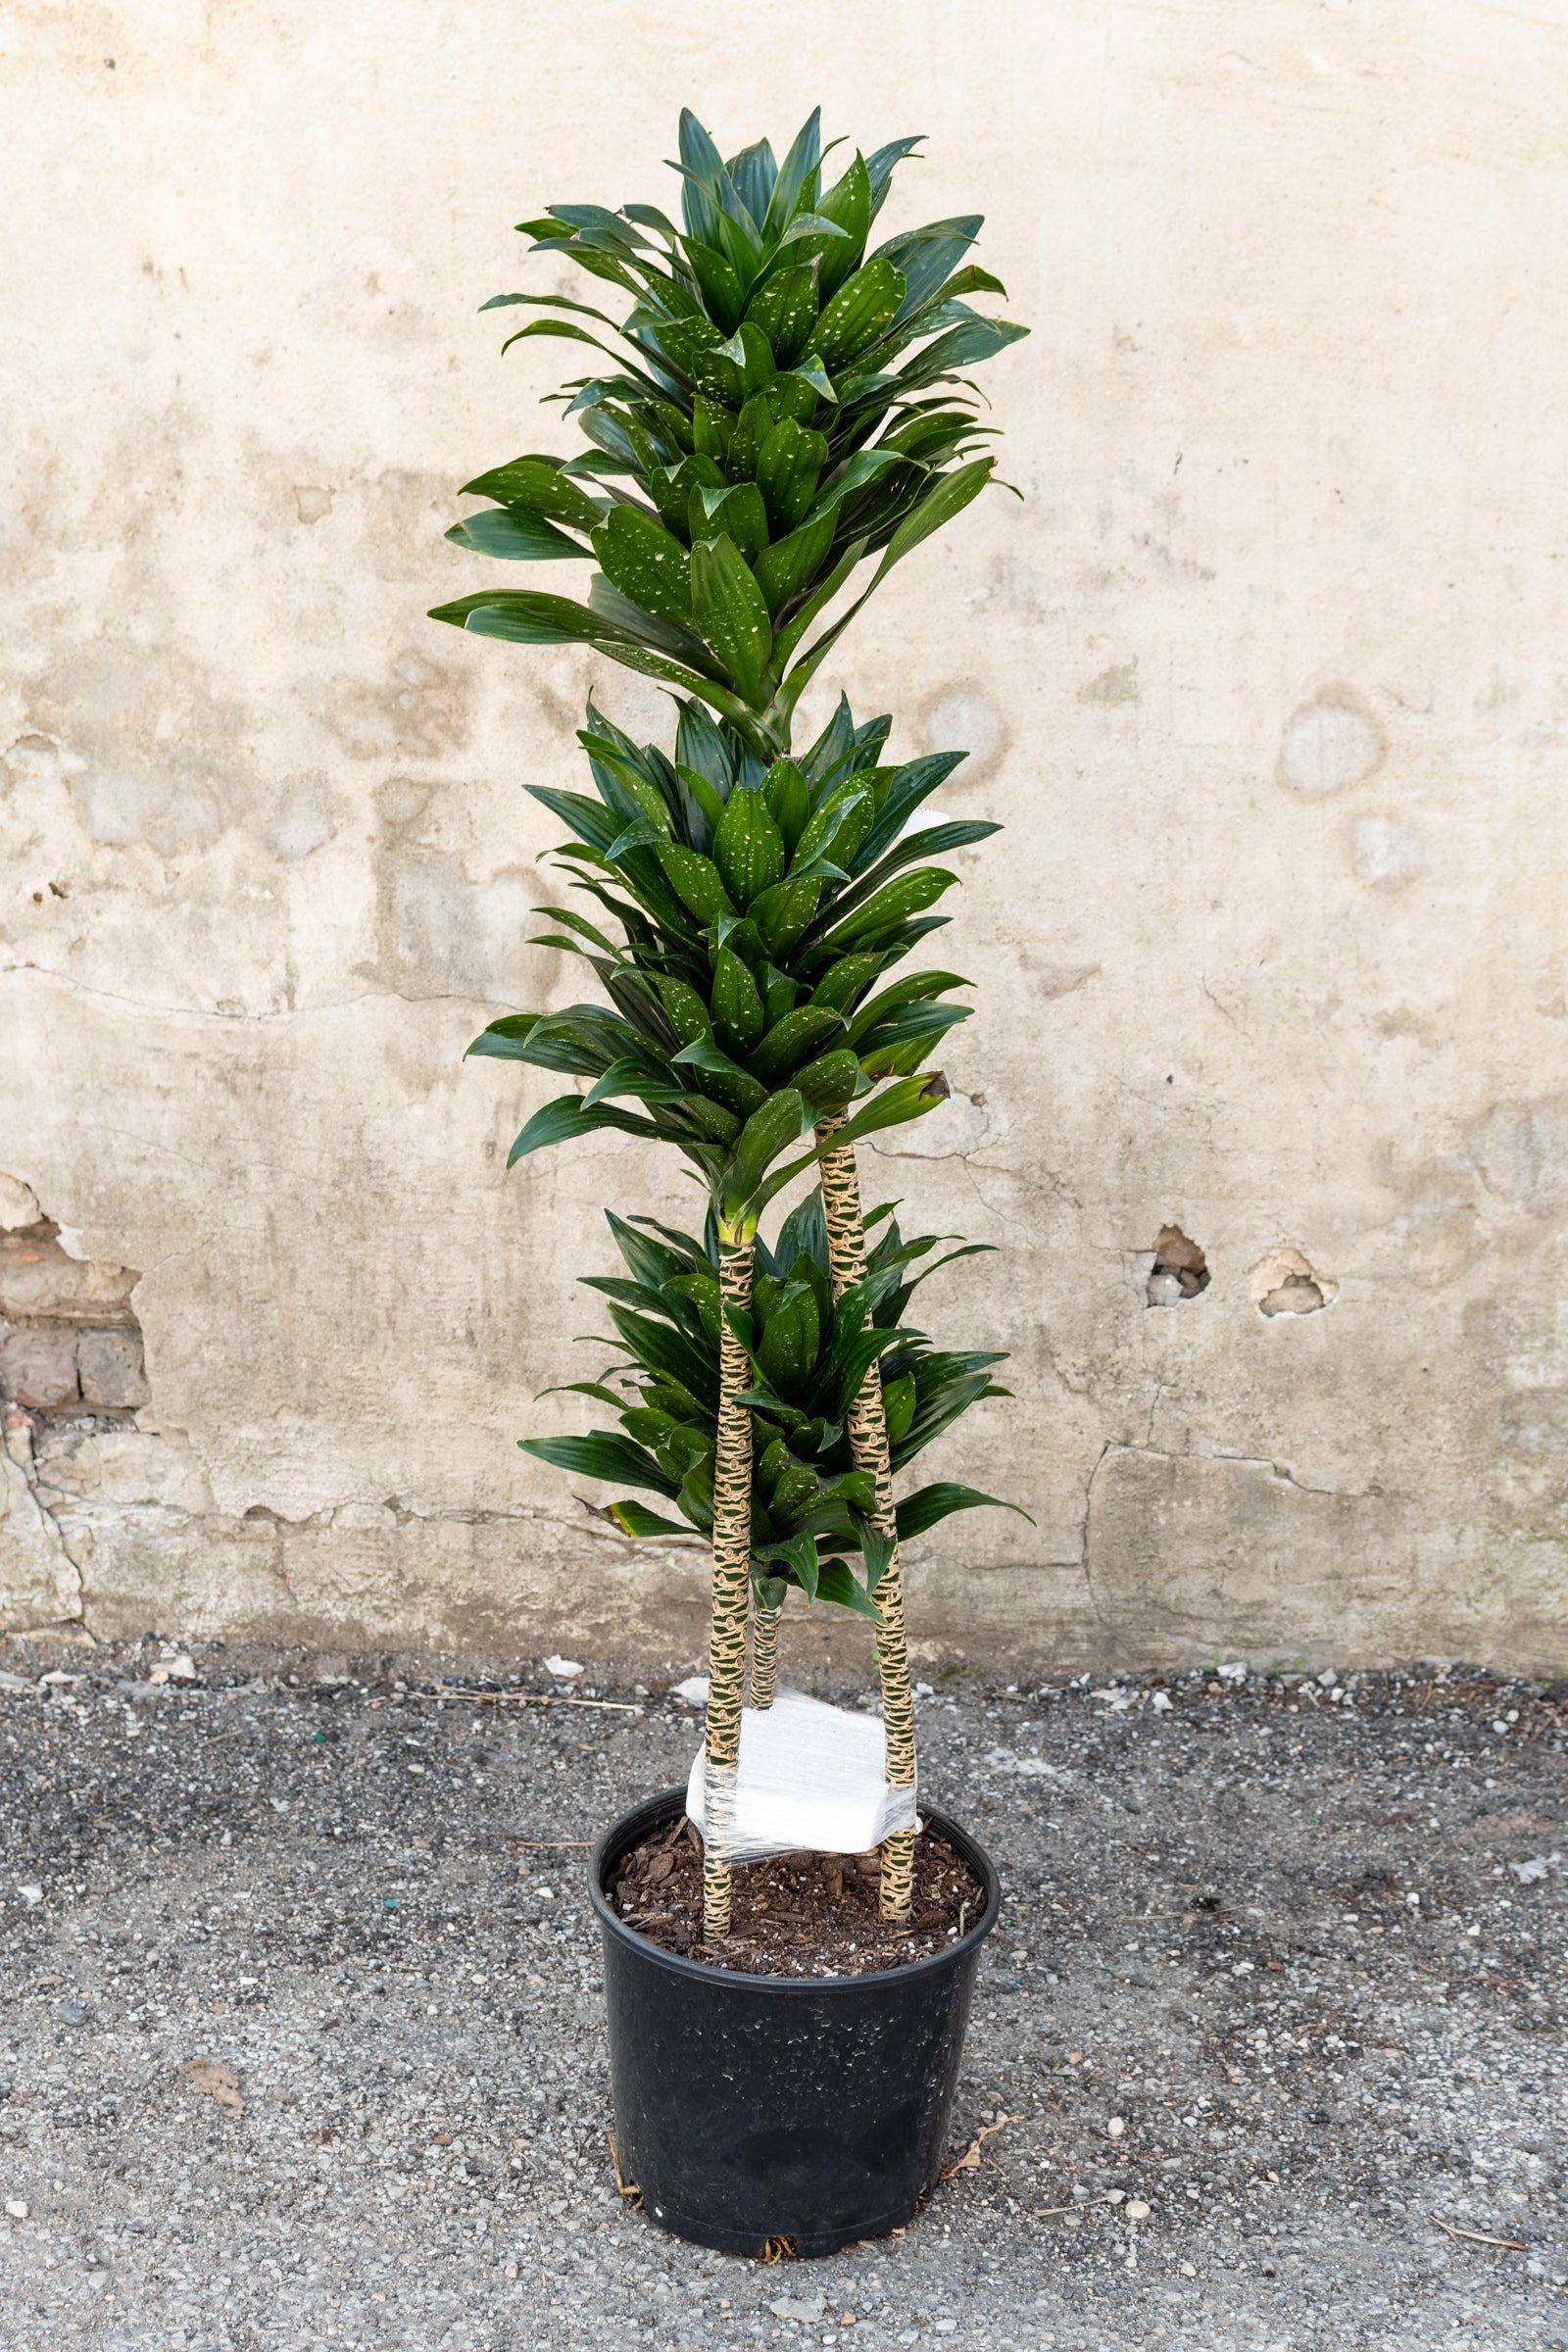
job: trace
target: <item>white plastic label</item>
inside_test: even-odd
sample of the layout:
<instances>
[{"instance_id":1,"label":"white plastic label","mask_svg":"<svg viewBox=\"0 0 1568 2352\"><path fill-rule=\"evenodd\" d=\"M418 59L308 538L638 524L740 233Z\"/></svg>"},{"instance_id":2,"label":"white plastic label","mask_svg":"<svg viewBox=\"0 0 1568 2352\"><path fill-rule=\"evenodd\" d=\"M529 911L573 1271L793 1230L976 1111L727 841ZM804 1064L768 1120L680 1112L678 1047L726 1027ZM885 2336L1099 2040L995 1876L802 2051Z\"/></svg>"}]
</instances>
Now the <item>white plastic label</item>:
<instances>
[{"instance_id":1,"label":"white plastic label","mask_svg":"<svg viewBox=\"0 0 1568 2352\"><path fill-rule=\"evenodd\" d=\"M708 1836L705 1802L706 1749L698 1750L687 1785L687 1813L717 1859L732 1862L758 1861L796 1851L862 1853L878 1845L892 1832L918 1829L914 1788L891 1787L885 1777L883 1726L880 1717L842 1710L796 1691L780 1689L771 1709L743 1709L739 1761L732 1780L727 1771L711 1838Z\"/></svg>"}]
</instances>

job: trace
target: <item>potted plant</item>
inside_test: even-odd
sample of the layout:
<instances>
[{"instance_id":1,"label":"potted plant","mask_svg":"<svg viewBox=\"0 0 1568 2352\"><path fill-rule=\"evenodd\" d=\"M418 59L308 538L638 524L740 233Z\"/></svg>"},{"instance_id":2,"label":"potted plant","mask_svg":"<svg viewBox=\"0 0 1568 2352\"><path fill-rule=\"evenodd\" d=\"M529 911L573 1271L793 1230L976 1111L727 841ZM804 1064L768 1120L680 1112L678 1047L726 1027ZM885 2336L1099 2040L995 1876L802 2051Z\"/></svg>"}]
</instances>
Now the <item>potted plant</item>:
<instances>
[{"instance_id":1,"label":"potted plant","mask_svg":"<svg viewBox=\"0 0 1568 2352\"><path fill-rule=\"evenodd\" d=\"M969 392L956 376L1024 331L975 312L963 297L1001 287L965 258L980 220L947 220L866 247L906 139L853 162L826 187L815 114L778 166L765 140L726 163L689 113L680 129L683 226L650 206L558 206L522 230L633 299L622 320L556 294L496 297L567 313L520 328L593 344L612 362L563 394L590 446L569 460L525 455L466 485L493 503L447 534L460 545L510 561L598 559L586 601L496 588L437 608L434 617L519 643L582 642L678 690L673 753L635 744L591 706L581 737L596 797L532 787L574 836L557 856L621 934L556 906L548 943L587 957L611 1001L495 1021L471 1050L589 1079L527 1121L511 1158L606 1126L677 1145L708 1193L704 1242L618 1228L636 1312L639 1396L619 1434L529 1444L566 1465L651 1486L710 1536L713 1562L699 1945L668 1953L620 1919L606 1890L681 1808L675 1791L613 1828L595 1858L593 1894L605 1930L618 2131L657 2218L706 2242L740 2247L787 2233L808 2252L896 2224L929 2184L948 2109L978 1941L996 1918L996 1881L979 1849L947 1824L944 1851L974 1878L954 1936L903 1966L809 1984L722 1966L731 1937L748 1620L758 1695L767 1694L780 1604L791 1586L874 1618L894 1831L882 1839L877 1905L888 1934L913 1932L914 1755L898 1539L987 1496L945 1485L897 1507L891 1484L920 1411L919 1338L901 1334L883 1240L868 1254L854 1156L858 1140L931 1109L948 1092L928 1056L963 1007L950 972L881 978L946 918L930 912L956 877L929 859L996 830L978 819L907 828L961 754L881 765L891 720L856 724L846 703L807 751L791 747L796 705L850 618L900 560L968 504L992 474ZM759 1241L762 1212L792 1182L820 1168L819 1244L780 1260ZM935 1410L949 1417L990 1387L979 1358ZM809 643L810 628L870 557L871 577ZM610 1505L624 1533L662 1533L645 1504ZM576 320L586 317L615 333L618 352Z\"/></svg>"}]
</instances>

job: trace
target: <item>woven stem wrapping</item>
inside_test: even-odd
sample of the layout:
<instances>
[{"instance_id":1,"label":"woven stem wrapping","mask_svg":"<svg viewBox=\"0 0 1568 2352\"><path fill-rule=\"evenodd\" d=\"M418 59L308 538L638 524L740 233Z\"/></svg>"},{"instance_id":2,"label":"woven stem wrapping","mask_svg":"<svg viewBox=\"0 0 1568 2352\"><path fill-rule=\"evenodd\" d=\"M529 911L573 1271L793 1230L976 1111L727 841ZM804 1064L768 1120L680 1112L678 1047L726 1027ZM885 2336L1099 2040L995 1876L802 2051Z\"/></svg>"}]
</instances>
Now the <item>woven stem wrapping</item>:
<instances>
[{"instance_id":1,"label":"woven stem wrapping","mask_svg":"<svg viewBox=\"0 0 1568 2352\"><path fill-rule=\"evenodd\" d=\"M720 1386L715 1451L710 1631L705 1762L704 1938L710 1943L726 1937L730 1932L731 1871L722 1856L733 1839L735 1794L746 1674L746 1642L750 1583L752 1429L750 1414L736 1399L750 1386L750 1366L745 1348L725 1321L720 1334ZM751 1302L754 1237L719 1229L719 1278L721 1298L729 1307L745 1312Z\"/></svg>"},{"instance_id":2,"label":"woven stem wrapping","mask_svg":"<svg viewBox=\"0 0 1568 2352\"><path fill-rule=\"evenodd\" d=\"M894 1544L893 1555L874 1592L881 1619L875 1643L883 1703L887 1781L893 1787L913 1788L917 1780L912 1706L889 1445L879 1368L873 1364L850 1409L849 1430L855 1466L872 1476L876 1495L871 1525ZM817 1123L822 1192L835 1300L865 1276L866 1257L855 1146L828 1148L845 1120L831 1115ZM881 1918L893 1924L907 1925L911 1912L914 1832L896 1832L883 1838L879 1878Z\"/></svg>"},{"instance_id":3,"label":"woven stem wrapping","mask_svg":"<svg viewBox=\"0 0 1568 2352\"><path fill-rule=\"evenodd\" d=\"M753 1614L750 1676L750 1704L754 1710L765 1710L771 1707L775 1699L781 1609L758 1606Z\"/></svg>"}]
</instances>

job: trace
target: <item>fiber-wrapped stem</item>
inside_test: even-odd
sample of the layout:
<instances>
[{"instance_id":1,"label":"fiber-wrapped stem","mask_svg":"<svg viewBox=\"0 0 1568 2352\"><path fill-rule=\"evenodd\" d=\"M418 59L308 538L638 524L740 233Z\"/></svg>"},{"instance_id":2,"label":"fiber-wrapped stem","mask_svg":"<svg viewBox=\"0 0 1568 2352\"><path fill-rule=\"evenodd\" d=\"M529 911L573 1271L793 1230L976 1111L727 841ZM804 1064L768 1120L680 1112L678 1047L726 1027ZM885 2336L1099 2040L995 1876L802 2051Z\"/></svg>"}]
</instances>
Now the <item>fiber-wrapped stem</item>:
<instances>
[{"instance_id":1,"label":"fiber-wrapped stem","mask_svg":"<svg viewBox=\"0 0 1568 2352\"><path fill-rule=\"evenodd\" d=\"M750 1705L757 1710L764 1710L772 1706L776 1692L776 1681L781 1609L758 1606L753 1614L750 1676Z\"/></svg>"},{"instance_id":2,"label":"fiber-wrapped stem","mask_svg":"<svg viewBox=\"0 0 1568 2352\"><path fill-rule=\"evenodd\" d=\"M715 1448L711 1604L705 1774L704 1938L710 1943L729 1935L732 1873L723 1855L732 1830L746 1667L746 1640L750 1586L752 1427L749 1412L736 1400L751 1383L746 1348L725 1322L720 1333L720 1387ZM719 1235L719 1285L724 1303L742 1313L750 1307L755 1233L721 1225Z\"/></svg>"},{"instance_id":3,"label":"fiber-wrapped stem","mask_svg":"<svg viewBox=\"0 0 1568 2352\"><path fill-rule=\"evenodd\" d=\"M873 1365L850 1410L849 1430L855 1465L872 1476L875 1494L872 1527L893 1543L893 1555L875 1591L881 1620L876 1645L883 1703L887 1782L895 1788L915 1788L916 1774L912 1706L889 1445L879 1370ZM866 1258L855 1146L828 1147L845 1121L841 1115L826 1117L817 1124L822 1193L835 1301L864 1277ZM906 1926L911 1915L913 1830L891 1833L881 1843L880 1913L884 1921Z\"/></svg>"}]
</instances>

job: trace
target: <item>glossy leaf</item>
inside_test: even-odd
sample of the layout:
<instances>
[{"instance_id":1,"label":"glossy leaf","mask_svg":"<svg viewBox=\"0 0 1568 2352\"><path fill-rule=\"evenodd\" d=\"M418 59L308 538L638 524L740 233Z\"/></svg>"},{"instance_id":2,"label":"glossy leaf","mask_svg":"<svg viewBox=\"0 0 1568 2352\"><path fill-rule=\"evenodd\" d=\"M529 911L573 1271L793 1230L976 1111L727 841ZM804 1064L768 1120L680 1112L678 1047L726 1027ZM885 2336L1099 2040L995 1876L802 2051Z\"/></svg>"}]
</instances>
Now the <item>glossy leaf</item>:
<instances>
[{"instance_id":1,"label":"glossy leaf","mask_svg":"<svg viewBox=\"0 0 1568 2352\"><path fill-rule=\"evenodd\" d=\"M955 1512L980 1507L999 1507L1010 1510L1034 1524L1029 1514L1016 1505L962 1485L941 1482L924 1487L897 1504L897 1520L900 1543L911 1541Z\"/></svg>"},{"instance_id":2,"label":"glossy leaf","mask_svg":"<svg viewBox=\"0 0 1568 2352\"><path fill-rule=\"evenodd\" d=\"M723 535L694 546L690 560L693 623L717 656L733 683L749 705L760 708L765 699L763 682L772 642L768 612L758 583L732 541Z\"/></svg>"},{"instance_id":3,"label":"glossy leaf","mask_svg":"<svg viewBox=\"0 0 1568 2352\"><path fill-rule=\"evenodd\" d=\"M786 860L784 842L761 792L744 790L733 792L724 807L712 838L712 858L727 893L738 908L745 909L783 876Z\"/></svg>"},{"instance_id":4,"label":"glossy leaf","mask_svg":"<svg viewBox=\"0 0 1568 2352\"><path fill-rule=\"evenodd\" d=\"M539 514L497 507L480 513L448 529L444 536L451 543L479 554L510 561L553 561L589 558L591 552Z\"/></svg>"},{"instance_id":5,"label":"glossy leaf","mask_svg":"<svg viewBox=\"0 0 1568 2352\"><path fill-rule=\"evenodd\" d=\"M726 891L718 868L710 858L680 845L673 845L658 851L660 861L671 885L683 903L702 923L709 924L724 914L735 914L737 908Z\"/></svg>"},{"instance_id":6,"label":"glossy leaf","mask_svg":"<svg viewBox=\"0 0 1568 2352\"><path fill-rule=\"evenodd\" d=\"M773 537L788 534L804 519L810 506L830 445L823 434L808 429L788 416L773 425L758 455L755 477Z\"/></svg>"},{"instance_id":7,"label":"glossy leaf","mask_svg":"<svg viewBox=\"0 0 1568 2352\"><path fill-rule=\"evenodd\" d=\"M817 1057L794 1072L792 1082L810 1106L815 1118L845 1108L854 1098L860 1083L860 1067L856 1052L844 1047Z\"/></svg>"},{"instance_id":8,"label":"glossy leaf","mask_svg":"<svg viewBox=\"0 0 1568 2352\"><path fill-rule=\"evenodd\" d=\"M809 264L798 264L775 271L752 294L745 318L765 336L780 369L792 368L805 350L817 318L819 305L816 268Z\"/></svg>"},{"instance_id":9,"label":"glossy leaf","mask_svg":"<svg viewBox=\"0 0 1568 2352\"><path fill-rule=\"evenodd\" d=\"M603 518L603 509L580 485L562 473L559 460L540 457L525 457L487 471L463 486L462 495L489 497L504 506L536 514L583 531L591 531Z\"/></svg>"},{"instance_id":10,"label":"glossy leaf","mask_svg":"<svg viewBox=\"0 0 1568 2352\"><path fill-rule=\"evenodd\" d=\"M619 504L593 533L593 549L608 579L637 605L655 613L687 623L691 621L690 559L687 550L661 522L637 509Z\"/></svg>"},{"instance_id":11,"label":"glossy leaf","mask_svg":"<svg viewBox=\"0 0 1568 2352\"><path fill-rule=\"evenodd\" d=\"M842 1033L842 1017L827 1007L810 1004L791 1009L760 1038L747 1057L747 1067L763 1083L774 1087L792 1076L796 1069L815 1055L826 1040Z\"/></svg>"},{"instance_id":12,"label":"glossy leaf","mask_svg":"<svg viewBox=\"0 0 1568 2352\"><path fill-rule=\"evenodd\" d=\"M661 1131L650 1121L603 1103L585 1110L580 1098L574 1094L556 1099L534 1113L514 1141L508 1157L508 1168L531 1152L601 1129L612 1128L630 1134L657 1139Z\"/></svg>"},{"instance_id":13,"label":"glossy leaf","mask_svg":"<svg viewBox=\"0 0 1568 2352\"><path fill-rule=\"evenodd\" d=\"M714 959L711 1001L713 1034L722 1051L739 1060L762 1038L765 1019L763 1002L756 982L746 964L727 948L720 949ZM758 1068L751 1073L763 1083L769 1083L767 1070Z\"/></svg>"},{"instance_id":14,"label":"glossy leaf","mask_svg":"<svg viewBox=\"0 0 1568 2352\"><path fill-rule=\"evenodd\" d=\"M769 615L774 618L816 577L832 547L835 531L836 512L832 511L776 540L760 556L754 572ZM787 660L789 647L781 640L781 657Z\"/></svg>"},{"instance_id":15,"label":"glossy leaf","mask_svg":"<svg viewBox=\"0 0 1568 2352\"><path fill-rule=\"evenodd\" d=\"M864 161L858 154L837 183L816 204L817 215L845 231L843 238L828 241L821 256L819 280L822 299L825 303L858 267L864 251L872 215L871 185Z\"/></svg>"},{"instance_id":16,"label":"glossy leaf","mask_svg":"<svg viewBox=\"0 0 1568 2352\"><path fill-rule=\"evenodd\" d=\"M535 1457L576 1474L613 1483L630 1483L674 1498L678 1485L667 1478L652 1455L627 1438L608 1433L518 1441L521 1449Z\"/></svg>"},{"instance_id":17,"label":"glossy leaf","mask_svg":"<svg viewBox=\"0 0 1568 2352\"><path fill-rule=\"evenodd\" d=\"M748 1119L736 1146L731 1170L726 1185L726 1200L739 1207L751 1199L779 1153L799 1140L808 1121L803 1098L792 1088L771 1095Z\"/></svg>"},{"instance_id":18,"label":"glossy leaf","mask_svg":"<svg viewBox=\"0 0 1568 2352\"><path fill-rule=\"evenodd\" d=\"M700 542L726 534L749 565L755 563L768 544L768 517L761 494L755 482L715 488L694 486L688 501L688 526L694 547Z\"/></svg>"},{"instance_id":19,"label":"glossy leaf","mask_svg":"<svg viewBox=\"0 0 1568 2352\"><path fill-rule=\"evenodd\" d=\"M837 377L848 364L877 341L890 327L905 296L906 280L887 259L871 260L849 276L824 307L811 331L809 343L831 376Z\"/></svg>"}]
</instances>

